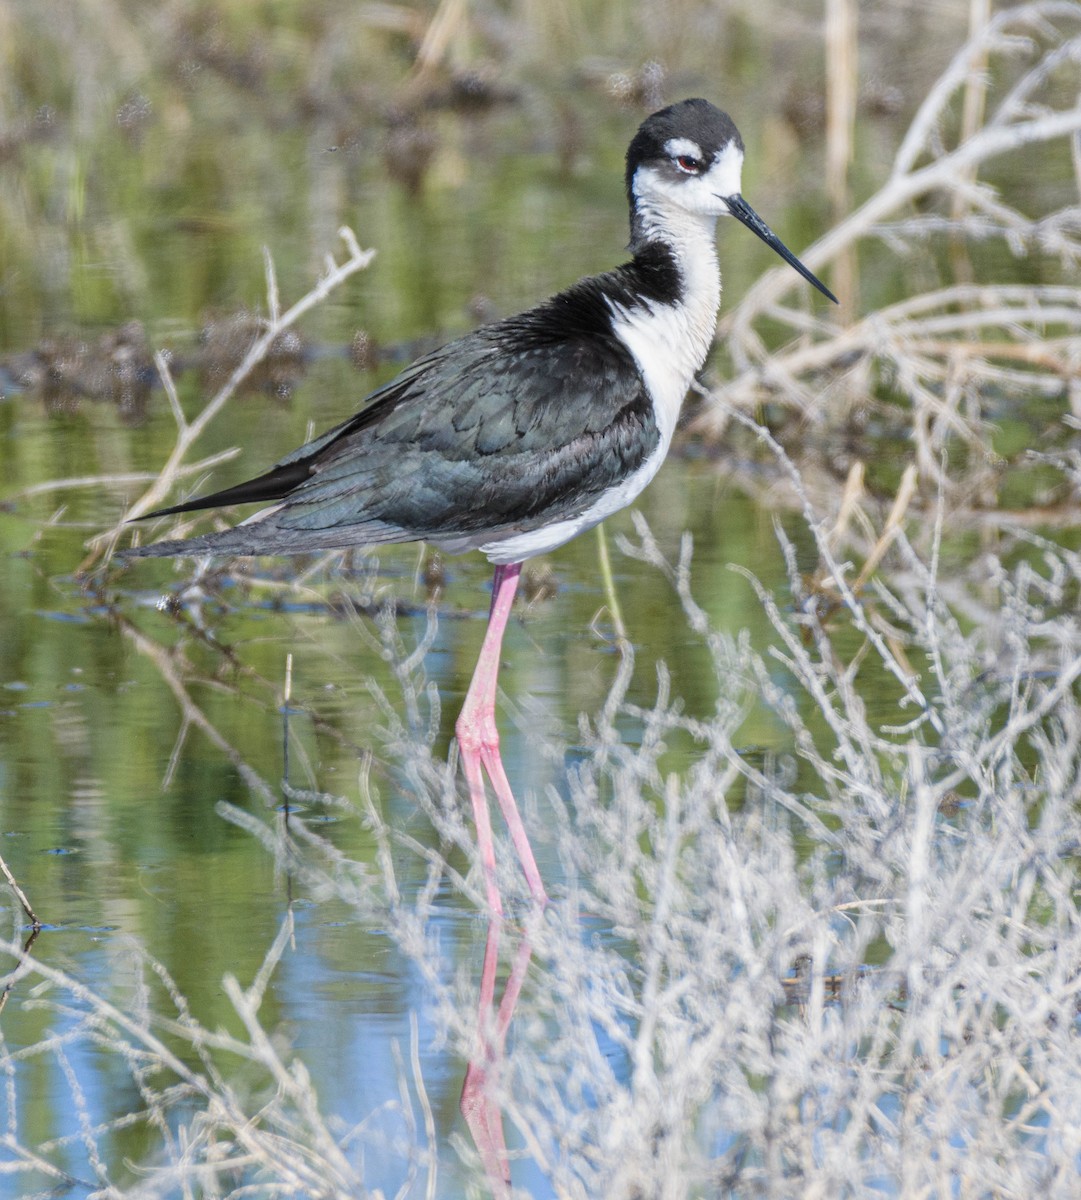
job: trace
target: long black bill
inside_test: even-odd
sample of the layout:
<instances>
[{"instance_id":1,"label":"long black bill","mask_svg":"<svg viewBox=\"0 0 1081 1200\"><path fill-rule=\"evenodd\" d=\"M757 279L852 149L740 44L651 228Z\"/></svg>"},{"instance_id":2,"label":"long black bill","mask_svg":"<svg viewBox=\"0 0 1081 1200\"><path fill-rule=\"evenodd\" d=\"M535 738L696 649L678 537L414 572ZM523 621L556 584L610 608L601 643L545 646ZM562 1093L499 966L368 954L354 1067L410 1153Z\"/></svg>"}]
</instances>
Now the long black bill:
<instances>
[{"instance_id":1,"label":"long black bill","mask_svg":"<svg viewBox=\"0 0 1081 1200\"><path fill-rule=\"evenodd\" d=\"M840 303L833 294L780 240L739 193L724 198L730 213L777 253L803 277L832 302Z\"/></svg>"}]
</instances>

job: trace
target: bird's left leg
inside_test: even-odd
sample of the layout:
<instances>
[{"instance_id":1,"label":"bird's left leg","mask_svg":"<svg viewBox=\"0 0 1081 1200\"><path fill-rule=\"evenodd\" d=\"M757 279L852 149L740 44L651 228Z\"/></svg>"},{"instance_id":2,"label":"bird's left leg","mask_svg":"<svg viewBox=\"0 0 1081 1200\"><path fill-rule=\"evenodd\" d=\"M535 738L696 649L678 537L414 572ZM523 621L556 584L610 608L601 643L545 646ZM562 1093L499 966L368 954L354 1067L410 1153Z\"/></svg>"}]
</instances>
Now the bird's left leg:
<instances>
[{"instance_id":1,"label":"bird's left leg","mask_svg":"<svg viewBox=\"0 0 1081 1200\"><path fill-rule=\"evenodd\" d=\"M482 863L485 871L489 902L493 914L501 913L501 908L494 874L495 862L482 771L487 773L505 819L533 899L541 905L547 904L547 897L532 850L500 757L498 732L495 720L495 701L502 640L511 611L521 569L520 563L496 566L493 583L493 594L488 625L475 671L456 725L456 732L474 812Z\"/></svg>"}]
</instances>

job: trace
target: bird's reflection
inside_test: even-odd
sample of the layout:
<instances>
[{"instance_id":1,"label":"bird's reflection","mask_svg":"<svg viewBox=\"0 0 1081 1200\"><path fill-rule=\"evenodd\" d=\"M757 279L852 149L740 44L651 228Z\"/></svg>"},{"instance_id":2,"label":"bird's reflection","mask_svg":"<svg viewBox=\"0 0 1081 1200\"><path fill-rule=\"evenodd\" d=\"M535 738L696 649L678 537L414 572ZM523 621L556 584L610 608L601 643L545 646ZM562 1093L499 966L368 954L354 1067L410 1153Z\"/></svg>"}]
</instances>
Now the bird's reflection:
<instances>
[{"instance_id":1,"label":"bird's reflection","mask_svg":"<svg viewBox=\"0 0 1081 1200\"><path fill-rule=\"evenodd\" d=\"M479 1041L467 1068L460 1104L461 1110L477 1148L494 1197L503 1200L510 1196L511 1182L500 1099L505 1083L502 1073L506 1035L514 1014L532 954L532 944L527 929L523 931L497 1008L495 996L503 918L498 912L489 917L478 1000L478 1021Z\"/></svg>"}]
</instances>

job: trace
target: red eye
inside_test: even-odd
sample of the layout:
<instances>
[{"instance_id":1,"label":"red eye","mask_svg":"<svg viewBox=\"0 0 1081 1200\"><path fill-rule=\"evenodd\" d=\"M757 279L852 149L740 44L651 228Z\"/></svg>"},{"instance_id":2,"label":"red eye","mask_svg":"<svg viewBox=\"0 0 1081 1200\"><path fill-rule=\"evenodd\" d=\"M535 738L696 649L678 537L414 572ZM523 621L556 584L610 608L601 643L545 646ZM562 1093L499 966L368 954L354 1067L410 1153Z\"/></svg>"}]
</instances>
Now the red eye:
<instances>
[{"instance_id":1,"label":"red eye","mask_svg":"<svg viewBox=\"0 0 1081 1200\"><path fill-rule=\"evenodd\" d=\"M675 160L678 167L682 170L689 173L700 173L702 166L701 161L693 156L685 155L680 155Z\"/></svg>"}]
</instances>

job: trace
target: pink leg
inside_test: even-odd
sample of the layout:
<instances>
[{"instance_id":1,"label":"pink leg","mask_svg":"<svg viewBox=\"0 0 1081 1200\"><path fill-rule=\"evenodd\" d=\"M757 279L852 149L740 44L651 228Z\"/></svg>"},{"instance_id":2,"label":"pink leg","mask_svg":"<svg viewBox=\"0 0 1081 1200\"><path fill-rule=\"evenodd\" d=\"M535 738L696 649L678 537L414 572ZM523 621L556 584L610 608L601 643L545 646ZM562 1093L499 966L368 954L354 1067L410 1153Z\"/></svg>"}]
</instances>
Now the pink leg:
<instances>
[{"instance_id":1,"label":"pink leg","mask_svg":"<svg viewBox=\"0 0 1081 1200\"><path fill-rule=\"evenodd\" d=\"M506 1034L519 997L532 951L528 937L523 937L507 980L497 1014L493 1015L494 998L501 917L492 917L489 923L482 971L478 1017L481 1038L480 1053L468 1064L460 1106L481 1157L495 1200L504 1200L509 1196L511 1180L503 1127L502 1110L490 1087L491 1078L502 1059Z\"/></svg>"},{"instance_id":2,"label":"pink leg","mask_svg":"<svg viewBox=\"0 0 1081 1200\"><path fill-rule=\"evenodd\" d=\"M534 902L547 904L546 892L499 754L499 738L495 720L495 703L502 639L511 611L521 569L520 563L496 567L489 622L476 668L455 728L473 809L489 908L489 921L478 1001L479 1052L467 1068L460 1106L479 1152L496 1200L502 1200L510 1194L510 1173L499 1103L491 1094L490 1079L502 1056L505 1037L521 990L531 953L531 944L524 938L517 954L497 1013L493 1013L503 907L496 878L494 844L483 776L487 774L502 810Z\"/></svg>"},{"instance_id":3,"label":"pink leg","mask_svg":"<svg viewBox=\"0 0 1081 1200\"><path fill-rule=\"evenodd\" d=\"M463 766L470 792L491 913L498 916L502 909L495 877L495 858L482 771L487 773L501 808L533 898L542 905L547 903L547 897L529 841L500 758L498 732L495 720L495 703L502 638L510 615L521 569L521 563L496 566L489 622L478 661L456 728Z\"/></svg>"}]
</instances>

